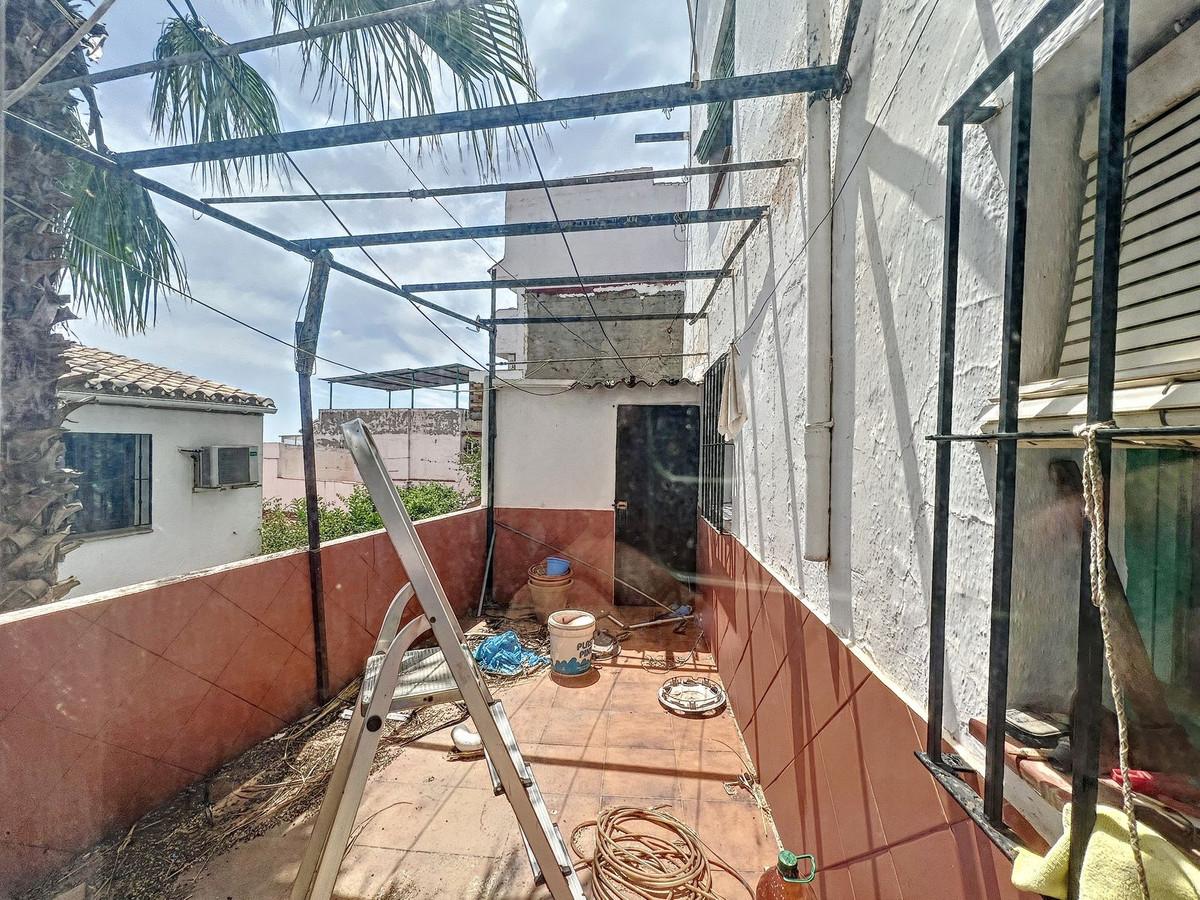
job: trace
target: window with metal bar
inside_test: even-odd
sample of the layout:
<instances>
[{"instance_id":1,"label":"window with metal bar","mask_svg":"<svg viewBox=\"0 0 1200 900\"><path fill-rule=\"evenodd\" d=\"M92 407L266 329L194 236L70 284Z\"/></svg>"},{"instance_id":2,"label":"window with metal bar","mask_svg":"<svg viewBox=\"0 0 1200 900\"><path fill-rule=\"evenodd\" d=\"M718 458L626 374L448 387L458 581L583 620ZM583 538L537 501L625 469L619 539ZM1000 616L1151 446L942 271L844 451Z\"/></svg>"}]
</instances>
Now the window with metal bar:
<instances>
[{"instance_id":1,"label":"window with metal bar","mask_svg":"<svg viewBox=\"0 0 1200 900\"><path fill-rule=\"evenodd\" d=\"M701 428L700 502L701 514L717 531L727 531L732 517L730 482L726 464L733 445L727 441L718 429L722 388L727 360L727 354L723 354L708 368L703 380Z\"/></svg>"},{"instance_id":2,"label":"window with metal bar","mask_svg":"<svg viewBox=\"0 0 1200 900\"><path fill-rule=\"evenodd\" d=\"M706 111L706 126L697 143L695 153L697 160L704 164L719 164L729 162L732 157L733 131L733 101L725 100L709 104ZM726 0L719 29L709 76L715 79L734 76L736 0ZM709 207L716 206L726 175L723 171L709 176Z\"/></svg>"},{"instance_id":3,"label":"window with metal bar","mask_svg":"<svg viewBox=\"0 0 1200 900\"><path fill-rule=\"evenodd\" d=\"M152 439L150 434L130 434L67 432L63 435L65 465L78 473L78 500L83 506L71 522L72 533L80 535L95 534L129 528L149 526L151 522L151 455Z\"/></svg>"}]
</instances>

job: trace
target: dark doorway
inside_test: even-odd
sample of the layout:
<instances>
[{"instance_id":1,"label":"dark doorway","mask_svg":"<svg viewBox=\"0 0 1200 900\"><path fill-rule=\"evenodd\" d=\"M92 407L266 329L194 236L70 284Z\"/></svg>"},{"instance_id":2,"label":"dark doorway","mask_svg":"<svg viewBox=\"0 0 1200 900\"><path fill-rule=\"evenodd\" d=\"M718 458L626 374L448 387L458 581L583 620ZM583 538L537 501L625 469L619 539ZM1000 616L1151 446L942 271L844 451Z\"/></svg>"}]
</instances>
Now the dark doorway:
<instances>
[{"instance_id":1,"label":"dark doorway","mask_svg":"<svg viewBox=\"0 0 1200 900\"><path fill-rule=\"evenodd\" d=\"M684 405L619 405L617 411L615 506L616 510L615 599L618 604L649 605L647 595L670 605L690 602L696 562L700 407Z\"/></svg>"}]
</instances>

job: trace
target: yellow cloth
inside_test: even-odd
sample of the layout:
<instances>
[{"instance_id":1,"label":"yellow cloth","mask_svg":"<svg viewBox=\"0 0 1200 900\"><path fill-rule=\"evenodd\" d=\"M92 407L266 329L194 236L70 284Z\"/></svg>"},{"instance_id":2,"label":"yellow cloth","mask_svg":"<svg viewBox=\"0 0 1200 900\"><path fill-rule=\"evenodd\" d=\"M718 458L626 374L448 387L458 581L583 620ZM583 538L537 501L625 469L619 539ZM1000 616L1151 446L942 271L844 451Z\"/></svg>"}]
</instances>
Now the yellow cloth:
<instances>
[{"instance_id":1,"label":"yellow cloth","mask_svg":"<svg viewBox=\"0 0 1200 900\"><path fill-rule=\"evenodd\" d=\"M1123 810L1098 805L1096 824L1085 854L1080 887L1080 900L1142 900L1133 854L1129 844L1128 822ZM1139 822L1138 832L1152 900L1200 900L1200 869L1192 859L1144 823ZM1018 889L1055 898L1067 898L1069 846L1070 840L1070 804L1064 808L1064 834L1049 850L1045 858L1023 849L1019 852L1014 864L1012 882Z\"/></svg>"}]
</instances>

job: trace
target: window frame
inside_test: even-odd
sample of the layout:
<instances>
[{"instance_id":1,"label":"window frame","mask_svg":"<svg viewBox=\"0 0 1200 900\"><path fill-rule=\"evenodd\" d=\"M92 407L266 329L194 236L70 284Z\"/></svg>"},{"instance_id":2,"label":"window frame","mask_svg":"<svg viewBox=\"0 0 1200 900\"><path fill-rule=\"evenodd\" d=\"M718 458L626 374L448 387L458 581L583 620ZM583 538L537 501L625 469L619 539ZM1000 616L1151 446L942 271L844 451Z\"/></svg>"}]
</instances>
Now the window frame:
<instances>
[{"instance_id":1,"label":"window frame","mask_svg":"<svg viewBox=\"0 0 1200 900\"><path fill-rule=\"evenodd\" d=\"M702 384L700 451L700 480L699 503L701 516L719 533L729 533L729 524L725 515L725 508L732 495L730 482L726 468L726 456L731 443L718 430L721 396L728 357L728 351L715 359L704 374Z\"/></svg>"},{"instance_id":2,"label":"window frame","mask_svg":"<svg viewBox=\"0 0 1200 900\"><path fill-rule=\"evenodd\" d=\"M82 431L69 430L63 433L63 451L64 465L78 473L76 498L83 506L72 519L71 532L74 537L85 539L108 536L121 533L151 530L153 526L153 437L150 433ZM94 461L96 457L98 439L108 438L116 446L116 439L129 439L127 466L123 468L120 489L128 490L129 519L119 524L104 522L105 527L94 527L98 512L92 508L92 499L84 491L97 483L96 475L88 469L80 453Z\"/></svg>"},{"instance_id":3,"label":"window frame","mask_svg":"<svg viewBox=\"0 0 1200 900\"><path fill-rule=\"evenodd\" d=\"M705 127L696 142L695 158L702 165L724 164L731 161L734 138L734 101L718 101L707 105ZM724 7L709 69L709 77L714 79L733 76L735 69L736 35L736 0L725 0ZM710 209L716 206L728 173L719 172L709 176L708 205ZM710 140L714 143L711 147L704 147Z\"/></svg>"}]
</instances>

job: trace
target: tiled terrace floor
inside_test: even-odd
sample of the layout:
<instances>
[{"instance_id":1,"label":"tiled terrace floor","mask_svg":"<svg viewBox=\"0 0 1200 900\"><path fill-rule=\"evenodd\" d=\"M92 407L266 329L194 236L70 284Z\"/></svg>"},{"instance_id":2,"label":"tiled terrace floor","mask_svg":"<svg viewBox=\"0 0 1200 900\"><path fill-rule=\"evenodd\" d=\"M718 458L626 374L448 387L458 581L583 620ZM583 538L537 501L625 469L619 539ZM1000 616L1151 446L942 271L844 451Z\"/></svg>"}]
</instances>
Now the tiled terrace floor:
<instances>
[{"instance_id":1,"label":"tiled terrace floor","mask_svg":"<svg viewBox=\"0 0 1200 900\"><path fill-rule=\"evenodd\" d=\"M691 673L718 678L711 655L699 653L693 662L670 673L646 670L643 660L664 658L661 651L627 650L616 660L599 666L594 677L558 683L546 674L500 691L526 757L532 765L553 817L568 840L573 828L609 805L670 806L672 813L697 829L702 839L753 882L774 857L774 840L766 835L761 812L745 790L728 795L723 783L737 779L744 767L737 753L745 753L731 713L705 720L683 719L665 712L657 702L656 690L669 675ZM544 889L534 889L511 809L504 797L493 797L484 761L450 761L449 727L416 742L370 779L353 843L343 863L336 895L340 900L387 898L522 898L547 896ZM209 863L200 877L185 875L186 893L196 900L270 900L286 897L311 827L309 819L268 833ZM733 878L719 873L716 887L723 897L746 896ZM675 644L680 636L662 635ZM590 835L580 845L590 847Z\"/></svg>"}]
</instances>

